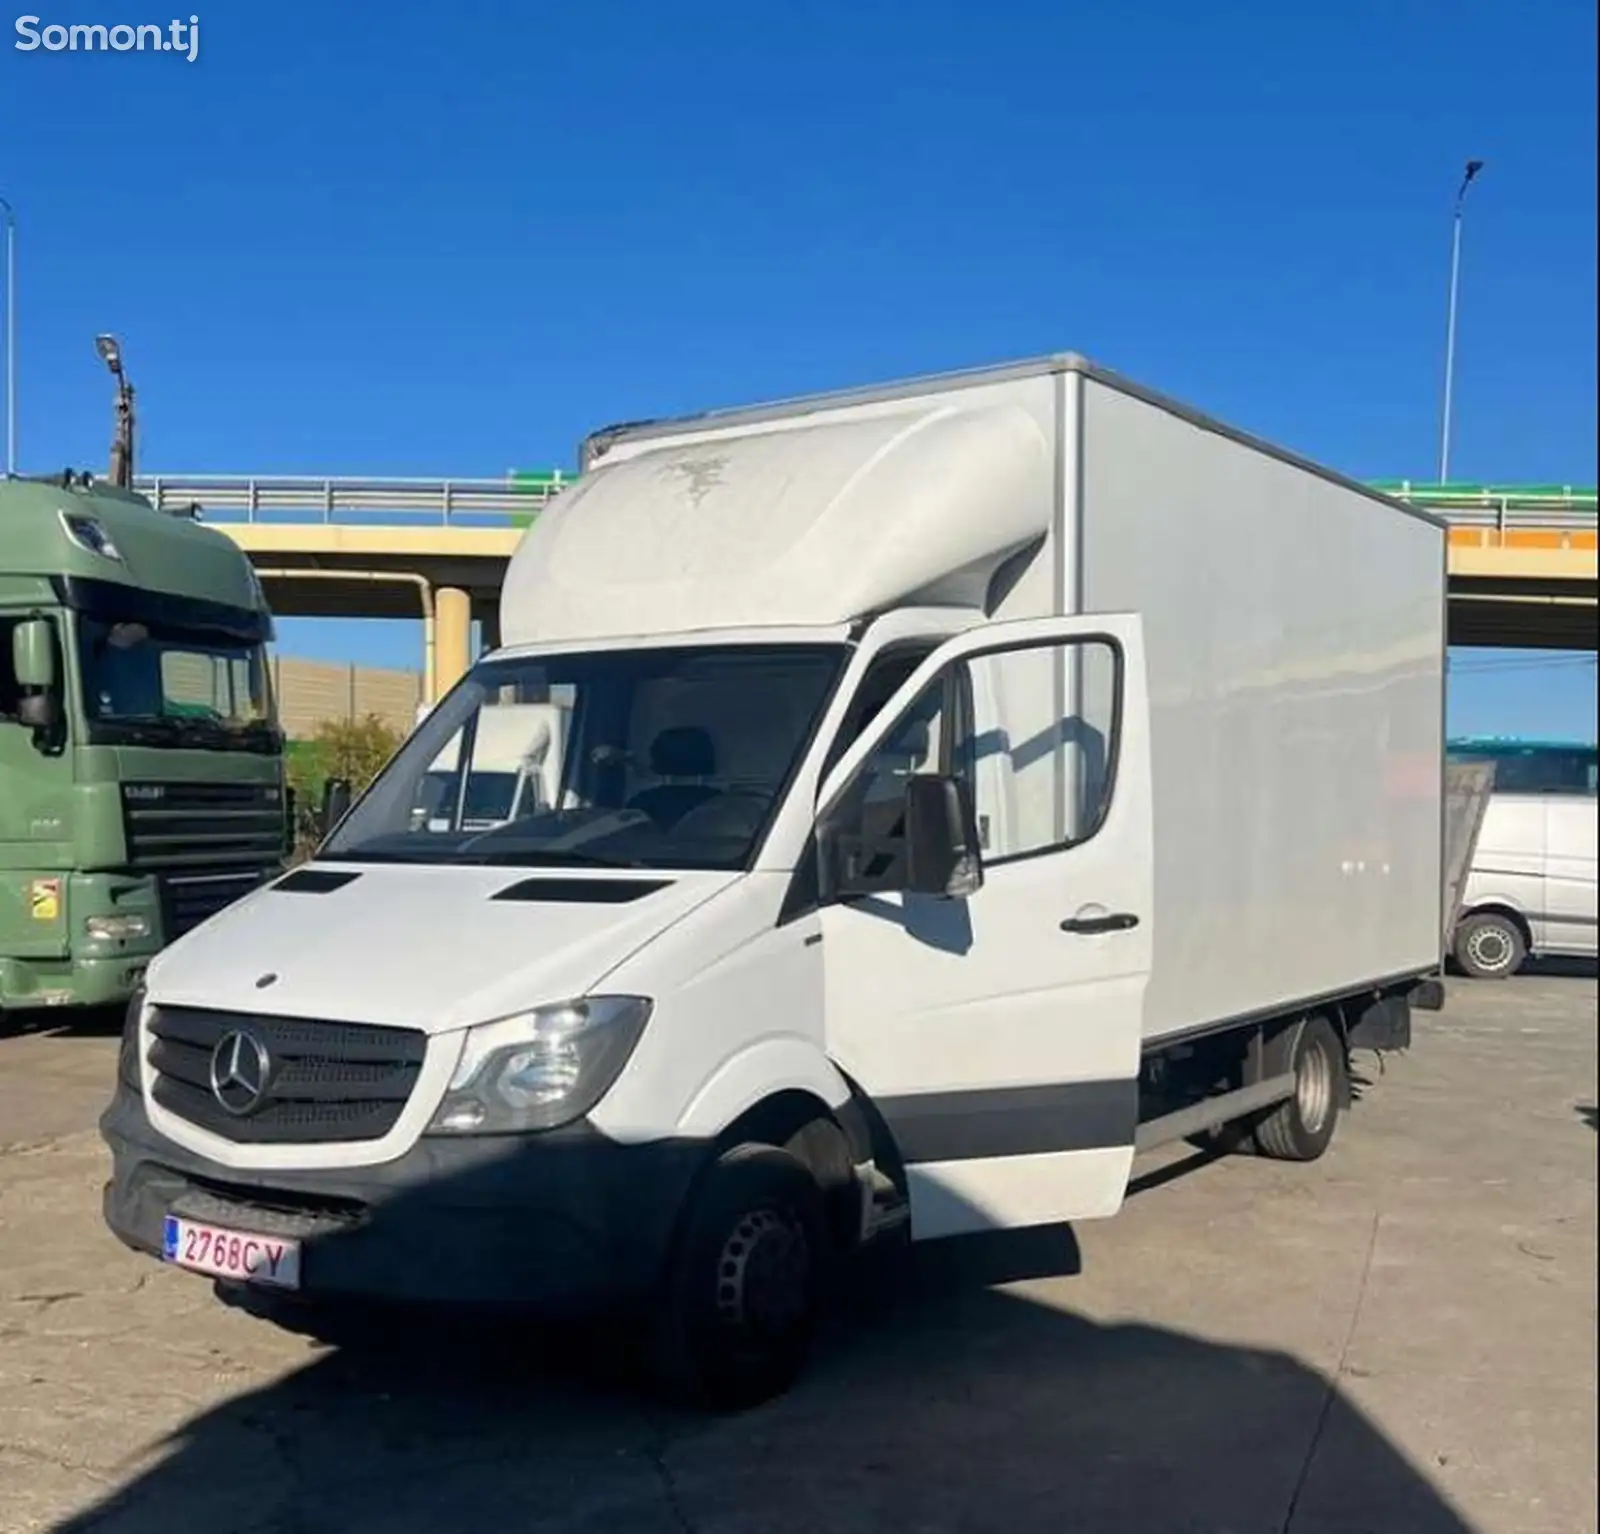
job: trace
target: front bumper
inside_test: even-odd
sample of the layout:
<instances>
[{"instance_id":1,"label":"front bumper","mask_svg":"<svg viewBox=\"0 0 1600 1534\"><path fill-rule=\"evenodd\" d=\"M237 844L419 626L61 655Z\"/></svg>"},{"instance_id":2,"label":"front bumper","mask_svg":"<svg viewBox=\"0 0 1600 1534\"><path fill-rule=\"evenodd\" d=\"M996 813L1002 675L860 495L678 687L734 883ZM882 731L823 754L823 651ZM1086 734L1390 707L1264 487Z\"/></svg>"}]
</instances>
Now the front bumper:
<instances>
[{"instance_id":1,"label":"front bumper","mask_svg":"<svg viewBox=\"0 0 1600 1534\"><path fill-rule=\"evenodd\" d=\"M62 1006L90 1008L124 1004L139 987L152 954L133 954L123 957L58 959L0 958L0 1008L19 1010Z\"/></svg>"},{"instance_id":2,"label":"front bumper","mask_svg":"<svg viewBox=\"0 0 1600 1534\"><path fill-rule=\"evenodd\" d=\"M158 885L152 875L23 870L9 877L27 915L24 942L0 960L0 1008L17 1010L53 1007L102 1007L126 1002L142 982L145 970L162 945L163 931ZM145 936L127 939L92 939L85 932L85 922L93 916L144 916L149 928ZM35 903L31 895L36 887L53 887L54 897ZM5 914L5 891L0 889L0 924Z\"/></svg>"},{"instance_id":3,"label":"front bumper","mask_svg":"<svg viewBox=\"0 0 1600 1534\"><path fill-rule=\"evenodd\" d=\"M601 1309L646 1296L660 1276L679 1208L710 1147L699 1142L667 1141L622 1146L587 1126L519 1137L425 1138L402 1157L374 1166L292 1172L240 1170L198 1156L160 1135L150 1124L139 1094L123 1083L99 1124L114 1161L103 1203L106 1224L127 1246L160 1256L164 1218L169 1212L253 1233L301 1240L301 1298L512 1307L559 1314Z\"/></svg>"}]
</instances>

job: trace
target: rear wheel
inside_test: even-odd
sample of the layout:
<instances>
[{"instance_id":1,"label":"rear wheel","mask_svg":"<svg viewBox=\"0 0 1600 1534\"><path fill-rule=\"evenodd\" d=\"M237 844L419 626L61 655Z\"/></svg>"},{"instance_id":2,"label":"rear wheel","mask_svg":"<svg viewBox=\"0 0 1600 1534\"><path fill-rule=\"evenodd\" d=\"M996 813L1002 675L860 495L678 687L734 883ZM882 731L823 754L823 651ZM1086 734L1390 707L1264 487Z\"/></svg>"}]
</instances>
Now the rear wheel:
<instances>
[{"instance_id":1,"label":"rear wheel","mask_svg":"<svg viewBox=\"0 0 1600 1534\"><path fill-rule=\"evenodd\" d=\"M1266 1114L1255 1126L1253 1139L1260 1154L1276 1159L1308 1162L1321 1157L1331 1142L1348 1095L1348 1076L1344 1043L1329 1020L1317 1015L1297 1025L1285 1035L1283 1047L1288 1057L1283 1067L1294 1074L1295 1088L1293 1095Z\"/></svg>"},{"instance_id":2,"label":"rear wheel","mask_svg":"<svg viewBox=\"0 0 1600 1534\"><path fill-rule=\"evenodd\" d=\"M815 1330L829 1252L823 1195L808 1168L788 1152L770 1145L744 1144L725 1152L710 1168L678 1231L653 1329L650 1361L659 1384L678 1401L727 1410L752 1405L784 1391L802 1370Z\"/></svg>"},{"instance_id":3,"label":"rear wheel","mask_svg":"<svg viewBox=\"0 0 1600 1534\"><path fill-rule=\"evenodd\" d=\"M1485 912L1470 916L1460 923L1455 936L1454 955L1463 970L1472 978L1484 980L1508 978L1519 970L1527 957L1527 944L1519 925L1509 916L1496 912Z\"/></svg>"}]
</instances>

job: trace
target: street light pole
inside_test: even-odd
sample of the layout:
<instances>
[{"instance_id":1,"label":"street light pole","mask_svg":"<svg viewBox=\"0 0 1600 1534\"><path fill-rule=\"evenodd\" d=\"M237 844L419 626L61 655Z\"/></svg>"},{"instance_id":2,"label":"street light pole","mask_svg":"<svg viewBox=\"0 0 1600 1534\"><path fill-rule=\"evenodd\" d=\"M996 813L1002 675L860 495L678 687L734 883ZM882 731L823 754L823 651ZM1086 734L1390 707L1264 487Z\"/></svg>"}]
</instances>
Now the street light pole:
<instances>
[{"instance_id":1,"label":"street light pole","mask_svg":"<svg viewBox=\"0 0 1600 1534\"><path fill-rule=\"evenodd\" d=\"M1441 439L1438 479L1442 483L1448 481L1450 456L1461 253L1464 201L1467 189L1484 167L1484 160L1468 160L1455 200L1453 221L1445 364L1442 410Z\"/></svg>"},{"instance_id":2,"label":"street light pole","mask_svg":"<svg viewBox=\"0 0 1600 1534\"><path fill-rule=\"evenodd\" d=\"M131 489L133 484L135 427L134 390L126 378L119 342L110 333L96 336L96 350L115 380L117 388L115 430L110 456L109 477L112 484L123 489Z\"/></svg>"},{"instance_id":3,"label":"street light pole","mask_svg":"<svg viewBox=\"0 0 1600 1534\"><path fill-rule=\"evenodd\" d=\"M6 315L5 324L6 430L5 473L14 476L17 471L17 388L16 355L17 302L16 289L16 215L13 207L4 197L0 197L0 216L4 222L6 235L5 252Z\"/></svg>"}]
</instances>

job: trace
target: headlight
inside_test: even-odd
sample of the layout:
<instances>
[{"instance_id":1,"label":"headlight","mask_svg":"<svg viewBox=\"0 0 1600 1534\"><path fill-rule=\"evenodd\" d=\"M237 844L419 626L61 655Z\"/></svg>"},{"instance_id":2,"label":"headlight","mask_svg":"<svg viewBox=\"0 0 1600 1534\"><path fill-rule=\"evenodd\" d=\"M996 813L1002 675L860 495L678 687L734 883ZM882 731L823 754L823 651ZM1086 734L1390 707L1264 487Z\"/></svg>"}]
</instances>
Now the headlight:
<instances>
[{"instance_id":1,"label":"headlight","mask_svg":"<svg viewBox=\"0 0 1600 1534\"><path fill-rule=\"evenodd\" d=\"M85 922L85 933L91 940L114 941L142 938L149 935L151 929L149 919L140 913L108 916L89 916Z\"/></svg>"},{"instance_id":2,"label":"headlight","mask_svg":"<svg viewBox=\"0 0 1600 1534\"><path fill-rule=\"evenodd\" d=\"M497 1134L549 1129L579 1118L596 1104L620 1074L651 1012L651 1001L637 996L593 997L544 1007L469 1029L457 1069L427 1132L443 1134Z\"/></svg>"}]
</instances>

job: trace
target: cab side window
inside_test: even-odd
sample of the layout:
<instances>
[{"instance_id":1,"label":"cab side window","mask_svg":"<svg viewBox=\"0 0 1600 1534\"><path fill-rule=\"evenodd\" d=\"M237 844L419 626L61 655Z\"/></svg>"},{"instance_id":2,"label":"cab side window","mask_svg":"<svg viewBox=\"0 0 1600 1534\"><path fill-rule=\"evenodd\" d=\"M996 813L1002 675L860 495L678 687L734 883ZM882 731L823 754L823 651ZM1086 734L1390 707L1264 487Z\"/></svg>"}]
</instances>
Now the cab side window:
<instances>
[{"instance_id":1,"label":"cab side window","mask_svg":"<svg viewBox=\"0 0 1600 1534\"><path fill-rule=\"evenodd\" d=\"M936 646L932 641L921 641L888 648L870 664L823 762L820 777L825 776ZM818 849L814 838L795 873L780 921L787 921L815 908L820 897Z\"/></svg>"},{"instance_id":2,"label":"cab side window","mask_svg":"<svg viewBox=\"0 0 1600 1534\"><path fill-rule=\"evenodd\" d=\"M932 680L863 763L843 801L830 819L834 832L834 854L840 872L854 894L903 889L906 870L905 796L907 779L917 775L938 773L971 779L971 713L965 668L955 668Z\"/></svg>"},{"instance_id":3,"label":"cab side window","mask_svg":"<svg viewBox=\"0 0 1600 1534\"><path fill-rule=\"evenodd\" d=\"M1115 775L1122 683L1120 649L1108 639L1090 638L1027 643L977 655L944 670L889 727L828 815L821 855L844 899L907 889L906 792L908 779L928 773L955 779L970 789L981 856L988 866L1067 850L1096 836L1109 811Z\"/></svg>"},{"instance_id":4,"label":"cab side window","mask_svg":"<svg viewBox=\"0 0 1600 1534\"><path fill-rule=\"evenodd\" d=\"M824 778L843 753L858 737L934 648L930 642L890 648L871 664L824 761L821 774Z\"/></svg>"},{"instance_id":5,"label":"cab side window","mask_svg":"<svg viewBox=\"0 0 1600 1534\"><path fill-rule=\"evenodd\" d=\"M984 859L991 863L1065 849L1091 839L1106 817L1113 787L1121 678L1120 652L1106 640L1088 639L1035 645L978 657L966 667L976 712L973 741L975 804Z\"/></svg>"}]
</instances>

